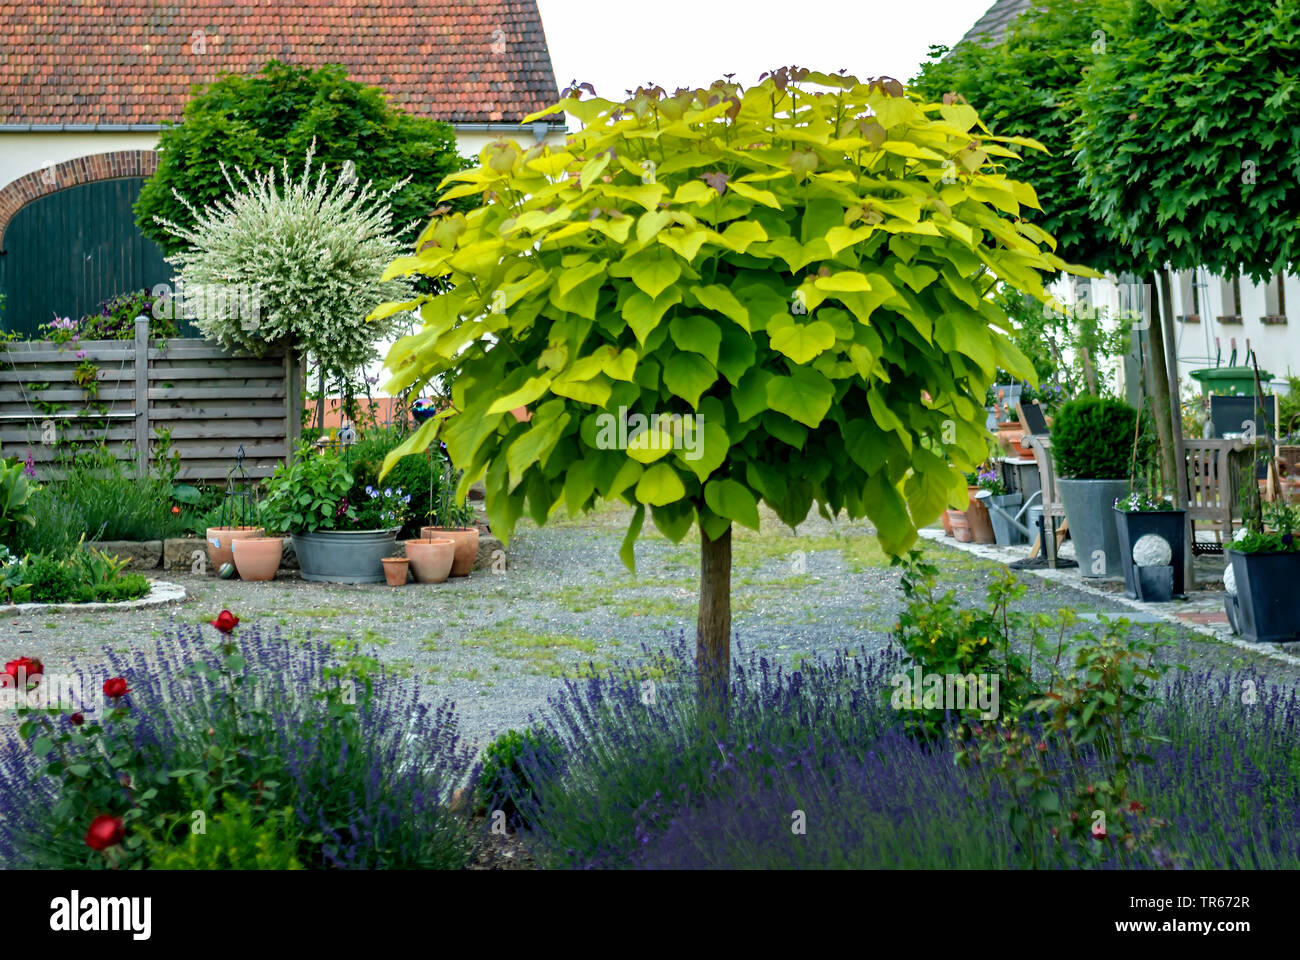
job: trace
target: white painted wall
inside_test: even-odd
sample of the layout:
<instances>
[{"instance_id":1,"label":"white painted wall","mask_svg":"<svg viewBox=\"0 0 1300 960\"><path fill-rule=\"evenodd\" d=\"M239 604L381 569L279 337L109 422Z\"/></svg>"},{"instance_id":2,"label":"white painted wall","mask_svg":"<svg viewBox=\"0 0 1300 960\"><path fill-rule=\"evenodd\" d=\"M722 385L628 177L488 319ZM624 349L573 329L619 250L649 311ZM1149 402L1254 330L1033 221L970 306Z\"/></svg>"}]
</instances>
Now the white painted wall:
<instances>
[{"instance_id":1,"label":"white painted wall","mask_svg":"<svg viewBox=\"0 0 1300 960\"><path fill-rule=\"evenodd\" d=\"M101 132L67 133L0 132L0 188L26 174L42 170L47 166L84 156L126 150L152 149L158 141L158 131L138 132Z\"/></svg>"}]
</instances>

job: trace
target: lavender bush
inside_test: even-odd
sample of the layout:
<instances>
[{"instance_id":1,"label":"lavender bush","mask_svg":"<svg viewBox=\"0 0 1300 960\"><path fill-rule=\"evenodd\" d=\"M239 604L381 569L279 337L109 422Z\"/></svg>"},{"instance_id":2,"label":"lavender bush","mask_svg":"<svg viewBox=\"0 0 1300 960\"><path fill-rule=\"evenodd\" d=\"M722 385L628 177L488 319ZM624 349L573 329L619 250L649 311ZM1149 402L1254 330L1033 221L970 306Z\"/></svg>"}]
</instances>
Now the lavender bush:
<instances>
[{"instance_id":1,"label":"lavender bush","mask_svg":"<svg viewBox=\"0 0 1300 960\"><path fill-rule=\"evenodd\" d=\"M1028 795L985 764L957 765L951 739L925 741L910 737L878 692L899 665L893 655L841 655L784 672L751 655L737 670L728 728L702 729L695 708L687 645L679 636L668 653L651 658L653 674L664 678L647 688L643 672L569 684L553 704L552 731L569 745L563 765L540 751L519 759L535 798L527 813L533 850L543 864L577 867L688 868L1021 868L1036 865L1113 868L1296 868L1300 863L1295 838L1300 832L1300 703L1295 692L1268 688L1258 676L1177 675L1137 720L1158 742L1150 760L1129 772L1133 815L1153 828L1129 843L1113 817L1109 834L1070 837L1063 828L1027 834L1014 828L1017 813L1031 809ZM1064 749L1028 720L1014 726L1057 784L1061 819L1108 771L1114 759L1091 743ZM1242 702L1245 689L1260 691L1251 703Z\"/></svg>"},{"instance_id":2,"label":"lavender bush","mask_svg":"<svg viewBox=\"0 0 1300 960\"><path fill-rule=\"evenodd\" d=\"M0 860L11 866L84 867L145 865L160 836L185 843L196 811L218 817L228 803L249 803L264 814L291 808L301 839L296 858L307 868L446 868L463 866L468 855L465 831L448 811L451 791L467 779L473 754L461 744L451 704L431 709L419 701L414 687L397 685L372 663L354 655L343 659L323 641L289 642L276 630L246 625L217 645L203 635L209 628L173 625L151 650L107 651L109 675L107 708L89 702L76 711L25 708L21 728L0 733ZM101 838L86 829L101 818L107 821ZM47 662L47 674L71 673Z\"/></svg>"}]
</instances>

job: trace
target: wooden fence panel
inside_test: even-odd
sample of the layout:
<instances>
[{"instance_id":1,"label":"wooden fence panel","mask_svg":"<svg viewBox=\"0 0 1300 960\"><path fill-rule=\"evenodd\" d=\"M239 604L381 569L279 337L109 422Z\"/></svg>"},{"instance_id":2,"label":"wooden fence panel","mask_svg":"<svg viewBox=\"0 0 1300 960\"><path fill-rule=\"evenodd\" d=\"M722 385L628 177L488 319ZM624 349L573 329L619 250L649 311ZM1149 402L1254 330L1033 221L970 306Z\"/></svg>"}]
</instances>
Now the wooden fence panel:
<instances>
[{"instance_id":1,"label":"wooden fence panel","mask_svg":"<svg viewBox=\"0 0 1300 960\"><path fill-rule=\"evenodd\" d=\"M224 481L242 445L249 477L266 477L292 450L301 431L301 375L296 359L280 350L261 358L232 353L205 340L189 339L149 342L147 323L141 318L133 341L82 341L78 343L12 342L0 345L0 456L26 458L46 467L39 474L49 477L59 456L58 440L103 441L118 459L134 460L136 450L152 450L160 433L168 433L181 458L180 479L195 481ZM93 398L74 382L75 369L85 360L96 365L97 389Z\"/></svg>"}]
</instances>

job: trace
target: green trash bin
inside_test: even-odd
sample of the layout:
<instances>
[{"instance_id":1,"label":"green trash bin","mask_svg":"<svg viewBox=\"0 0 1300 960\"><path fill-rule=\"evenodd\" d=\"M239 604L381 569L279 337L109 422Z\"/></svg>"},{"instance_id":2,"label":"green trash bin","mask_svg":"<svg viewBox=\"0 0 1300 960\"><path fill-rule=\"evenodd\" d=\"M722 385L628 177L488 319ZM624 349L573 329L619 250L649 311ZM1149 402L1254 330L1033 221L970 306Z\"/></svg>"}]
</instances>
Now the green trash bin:
<instances>
[{"instance_id":1,"label":"green trash bin","mask_svg":"<svg viewBox=\"0 0 1300 960\"><path fill-rule=\"evenodd\" d=\"M1254 395L1254 368L1242 366L1221 366L1191 371L1190 376L1201 384L1202 395ZM1267 388L1272 376L1269 372L1261 370L1259 374L1261 385Z\"/></svg>"}]
</instances>

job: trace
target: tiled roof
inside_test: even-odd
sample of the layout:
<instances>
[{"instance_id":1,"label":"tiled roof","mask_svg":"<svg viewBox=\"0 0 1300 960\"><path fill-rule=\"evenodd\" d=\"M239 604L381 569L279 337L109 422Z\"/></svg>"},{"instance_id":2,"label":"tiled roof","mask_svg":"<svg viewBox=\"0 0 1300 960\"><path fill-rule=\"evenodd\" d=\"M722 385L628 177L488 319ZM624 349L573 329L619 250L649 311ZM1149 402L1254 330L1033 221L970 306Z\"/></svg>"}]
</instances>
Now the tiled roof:
<instances>
[{"instance_id":1,"label":"tiled roof","mask_svg":"<svg viewBox=\"0 0 1300 960\"><path fill-rule=\"evenodd\" d=\"M992 5L964 36L960 42L975 40L985 44L996 44L1012 21L1032 6L1032 0L997 0Z\"/></svg>"},{"instance_id":2,"label":"tiled roof","mask_svg":"<svg viewBox=\"0 0 1300 960\"><path fill-rule=\"evenodd\" d=\"M35 2L0 1L0 124L151 124L178 119L193 84L207 82L223 71L255 72L271 58L306 66L344 64L353 79L385 88L395 103L412 113L455 122L515 122L559 99L536 0L169 0L67 0Z\"/></svg>"}]
</instances>

